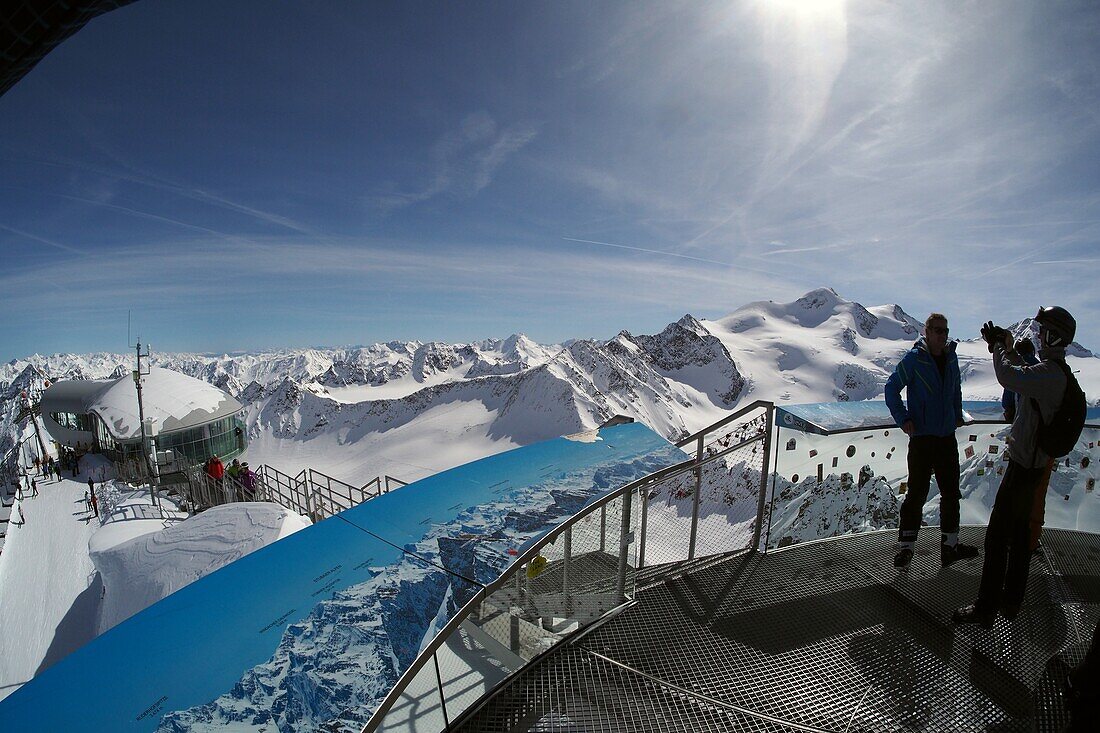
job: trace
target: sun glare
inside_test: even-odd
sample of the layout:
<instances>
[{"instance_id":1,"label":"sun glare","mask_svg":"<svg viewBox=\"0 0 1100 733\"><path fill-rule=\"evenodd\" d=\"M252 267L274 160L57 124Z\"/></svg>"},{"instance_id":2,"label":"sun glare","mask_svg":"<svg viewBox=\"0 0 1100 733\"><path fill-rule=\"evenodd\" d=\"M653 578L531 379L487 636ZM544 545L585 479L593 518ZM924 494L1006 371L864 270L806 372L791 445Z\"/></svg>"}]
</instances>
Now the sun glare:
<instances>
[{"instance_id":1,"label":"sun glare","mask_svg":"<svg viewBox=\"0 0 1100 733\"><path fill-rule=\"evenodd\" d=\"M833 18L844 14L847 0L758 0L755 4L759 9L779 16L792 17L800 19Z\"/></svg>"}]
</instances>

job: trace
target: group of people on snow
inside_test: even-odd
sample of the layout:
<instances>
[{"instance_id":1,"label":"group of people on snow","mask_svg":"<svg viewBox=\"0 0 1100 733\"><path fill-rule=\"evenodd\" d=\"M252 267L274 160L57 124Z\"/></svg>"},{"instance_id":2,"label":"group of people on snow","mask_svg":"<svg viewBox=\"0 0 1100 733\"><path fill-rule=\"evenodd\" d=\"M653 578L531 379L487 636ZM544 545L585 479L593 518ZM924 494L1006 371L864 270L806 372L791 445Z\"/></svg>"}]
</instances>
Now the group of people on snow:
<instances>
[{"instance_id":1,"label":"group of people on snow","mask_svg":"<svg viewBox=\"0 0 1100 733\"><path fill-rule=\"evenodd\" d=\"M41 471L45 476L55 475L57 480L61 480L63 470L70 471L74 479L79 471L80 459L83 453L74 449L62 446L56 459L51 456L47 457L45 461L36 460L35 465L37 471L41 466Z\"/></svg>"},{"instance_id":2,"label":"group of people on snow","mask_svg":"<svg viewBox=\"0 0 1100 733\"><path fill-rule=\"evenodd\" d=\"M38 478L49 480L61 481L63 477L62 470L71 470L74 479L79 471L79 454L71 448L61 446L57 457L47 454L43 456L35 456L26 468L19 468L15 471L9 471L6 476L10 476L10 483L14 488L15 498L21 502L16 511L20 518L20 524L26 524L25 515L22 504L23 500L39 496L39 485ZM85 492L85 503L98 517L93 478L88 478L89 492ZM9 481L5 476L4 481Z\"/></svg>"}]
</instances>

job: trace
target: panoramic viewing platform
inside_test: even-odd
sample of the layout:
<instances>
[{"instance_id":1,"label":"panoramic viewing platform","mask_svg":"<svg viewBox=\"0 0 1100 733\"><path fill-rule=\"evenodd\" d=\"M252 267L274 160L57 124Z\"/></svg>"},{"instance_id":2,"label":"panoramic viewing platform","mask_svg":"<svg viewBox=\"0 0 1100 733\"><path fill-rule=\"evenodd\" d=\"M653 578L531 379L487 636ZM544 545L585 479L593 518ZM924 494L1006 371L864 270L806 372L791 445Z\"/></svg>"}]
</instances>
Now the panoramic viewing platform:
<instances>
[{"instance_id":1,"label":"panoramic viewing platform","mask_svg":"<svg viewBox=\"0 0 1100 733\"><path fill-rule=\"evenodd\" d=\"M890 530L818 541L765 553L742 552L676 567L652 568L653 575L628 608L537 660L494 690L483 704L452 728L461 731L903 731L1061 731L1067 722L1062 690L1069 670L1082 661L1100 615L1100 535L1064 530L1044 530L1042 549L1033 560L1026 603L1015 621L999 618L993 631L953 625L950 612L973 599L981 572L981 557L940 568L938 531L922 535L912 567L901 573L892 566L896 533ZM983 527L967 527L960 538L980 547L984 538Z\"/></svg>"},{"instance_id":2,"label":"panoramic viewing platform","mask_svg":"<svg viewBox=\"0 0 1100 733\"><path fill-rule=\"evenodd\" d=\"M452 731L760 731L818 733L1079 733L1100 730L1100 248L1100 3L831 0L349 2L10 0L0 8L0 313L0 731L56 733L444 733Z\"/></svg>"},{"instance_id":3,"label":"panoramic viewing platform","mask_svg":"<svg viewBox=\"0 0 1100 733\"><path fill-rule=\"evenodd\" d=\"M1060 730L1066 721L1065 680L1087 651L1100 614L1100 535L1076 527L1095 506L1093 461L1100 415L1092 408L1080 443L1052 476L1042 546L1032 555L1026 600L1014 619L999 615L992 629L952 623L952 611L974 599L985 553L941 567L938 526L927 520L910 566L898 569L893 561L904 459L879 404L785 405L757 401L673 446L641 425L622 418L595 430L481 459L373 498L232 563L139 613L46 670L0 704L0 717L27 730L186 730L203 720L224 727L295 729L305 723L349 731L548 730ZM964 519L959 541L981 547L986 529L966 500L980 498L998 478L1005 425L996 421L996 403L969 402L959 435ZM110 678L62 711L43 704L57 689L110 670ZM180 633L190 640L186 650L171 641Z\"/></svg>"}]
</instances>

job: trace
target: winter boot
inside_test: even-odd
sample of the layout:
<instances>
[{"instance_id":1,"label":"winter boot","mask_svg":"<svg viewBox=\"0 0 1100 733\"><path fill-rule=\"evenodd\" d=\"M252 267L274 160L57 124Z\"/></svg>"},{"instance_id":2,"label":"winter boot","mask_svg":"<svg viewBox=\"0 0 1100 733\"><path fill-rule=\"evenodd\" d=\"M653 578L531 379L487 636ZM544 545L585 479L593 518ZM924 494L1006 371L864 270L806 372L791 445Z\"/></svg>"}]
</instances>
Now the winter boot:
<instances>
[{"instance_id":1,"label":"winter boot","mask_svg":"<svg viewBox=\"0 0 1100 733\"><path fill-rule=\"evenodd\" d=\"M957 624L979 624L983 629L990 630L993 628L996 615L988 613L981 609L976 604L972 604L955 610L952 615L953 622Z\"/></svg>"},{"instance_id":2,"label":"winter boot","mask_svg":"<svg viewBox=\"0 0 1100 733\"><path fill-rule=\"evenodd\" d=\"M894 558L894 565L896 568L903 569L907 568L910 564L914 554L912 549L908 547L904 547L899 549Z\"/></svg>"},{"instance_id":3,"label":"winter boot","mask_svg":"<svg viewBox=\"0 0 1100 733\"><path fill-rule=\"evenodd\" d=\"M954 545L941 544L941 565L945 568L949 566L958 560L963 559L970 559L978 556L979 552L977 547L963 544L961 542Z\"/></svg>"}]
</instances>

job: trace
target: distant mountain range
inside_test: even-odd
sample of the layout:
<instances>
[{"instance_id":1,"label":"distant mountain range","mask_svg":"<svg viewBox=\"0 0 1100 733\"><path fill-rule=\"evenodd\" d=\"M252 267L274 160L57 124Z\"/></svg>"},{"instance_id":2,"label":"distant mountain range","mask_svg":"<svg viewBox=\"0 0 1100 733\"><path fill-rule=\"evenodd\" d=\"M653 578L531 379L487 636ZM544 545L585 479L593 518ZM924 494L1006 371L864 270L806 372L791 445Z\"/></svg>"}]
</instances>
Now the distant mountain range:
<instances>
[{"instance_id":1,"label":"distant mountain range","mask_svg":"<svg viewBox=\"0 0 1100 733\"><path fill-rule=\"evenodd\" d=\"M593 427L615 414L634 416L671 440L687 435L755 398L791 403L877 399L894 365L920 334L920 322L895 304L869 307L844 299L832 289L821 287L790 303L753 302L718 320L700 320L688 314L652 336L621 332L610 340L577 339L562 344L540 345L521 334L463 344L395 342L352 348L286 350L221 356L183 353L153 354L152 363L200 378L230 392L247 405L252 459L295 472L308 464L354 483L386 472L410 480L497 451ZM5 395L44 380L101 378L129 372L134 358L127 354L36 355L0 365L0 382L10 382ZM958 349L967 399L1000 397L985 346L978 340L961 342ZM1090 396L1099 393L1089 385L1100 385L1100 360L1075 343L1070 361ZM1020 333L1034 327L1027 320L1012 327Z\"/></svg>"},{"instance_id":2,"label":"distant mountain range","mask_svg":"<svg viewBox=\"0 0 1100 733\"><path fill-rule=\"evenodd\" d=\"M355 484L386 473L409 481L510 448L592 428L615 414L631 415L673 442L760 398L781 404L878 399L895 364L919 336L921 323L897 305L865 307L825 287L789 303L753 302L716 321L686 315L652 336L622 332L610 340L579 339L552 345L539 345L522 334L464 344L393 342L357 348L288 350L234 355L155 354L151 363L201 378L235 395L246 406L250 443L245 458L294 474L306 465ZM365 698L379 697L394 679L396 654L414 654L414 646L402 647L405 620L463 600L449 597L433 575L403 566L317 607L307 620L292 627L272 659L250 671L230 692L207 704L169 714L161 730L178 730L218 720L287 729L295 715L316 722L340 720L352 728L364 722L337 705L348 683L341 673L348 658L371 671L354 693ZM786 434L768 486L776 498L765 520L773 548L827 536L896 526L905 471L904 436L894 429L855 437L845 463L847 437L822 439L800 434L790 445ZM702 555L747 546L756 517L762 458L755 445L705 465L701 473L699 551ZM101 378L126 374L133 366L129 354L29 356L0 366L0 446L7 448L27 427L14 421L21 391L39 392L48 380ZM1052 478L1047 504L1047 525L1100 531L1100 492L1094 492L1093 448L1079 447ZM982 433L976 427L961 431L963 524L987 522L1004 456L996 451L1005 429ZM649 497L650 563L683 557L691 521L695 477L686 474L657 487ZM975 338L957 344L965 399L1000 399L986 345ZM1069 362L1094 404L1100 392L1100 360L1078 343L1069 348ZM333 644L333 659L315 667L309 680L286 674L286 659ZM417 550L448 568L481 562L476 556L445 555L446 543ZM414 583L423 602L415 610L394 605L393 584ZM523 506L523 517L561 518L569 508L546 504ZM383 618L370 635L342 636L336 632L365 618ZM922 514L929 524L939 523L935 489ZM1036 330L1027 319L1011 327L1018 336ZM484 521L490 509L481 507L474 515ZM818 462L829 466L818 481Z\"/></svg>"}]
</instances>

